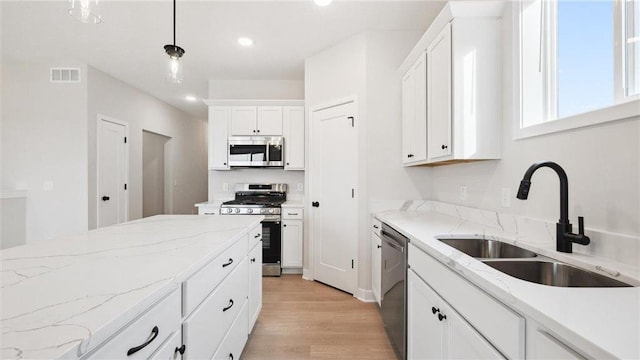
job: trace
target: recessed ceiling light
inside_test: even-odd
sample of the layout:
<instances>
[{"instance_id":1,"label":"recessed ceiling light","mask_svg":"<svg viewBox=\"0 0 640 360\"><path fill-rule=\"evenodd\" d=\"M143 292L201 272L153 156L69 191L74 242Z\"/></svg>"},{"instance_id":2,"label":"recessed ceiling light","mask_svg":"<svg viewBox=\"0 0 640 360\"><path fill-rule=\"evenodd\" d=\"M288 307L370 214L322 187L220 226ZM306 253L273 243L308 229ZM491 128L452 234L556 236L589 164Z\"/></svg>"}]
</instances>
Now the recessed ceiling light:
<instances>
[{"instance_id":1,"label":"recessed ceiling light","mask_svg":"<svg viewBox=\"0 0 640 360\"><path fill-rule=\"evenodd\" d=\"M254 42L251 38L245 37L242 37L238 38L238 43L243 46L248 47L252 46L254 43Z\"/></svg>"},{"instance_id":2,"label":"recessed ceiling light","mask_svg":"<svg viewBox=\"0 0 640 360\"><path fill-rule=\"evenodd\" d=\"M323 7L328 5L333 1L331 0L314 0L314 3L318 6L319 6Z\"/></svg>"},{"instance_id":3,"label":"recessed ceiling light","mask_svg":"<svg viewBox=\"0 0 640 360\"><path fill-rule=\"evenodd\" d=\"M194 96L190 95L187 95L183 98L186 100L192 102L194 102L198 99Z\"/></svg>"}]
</instances>

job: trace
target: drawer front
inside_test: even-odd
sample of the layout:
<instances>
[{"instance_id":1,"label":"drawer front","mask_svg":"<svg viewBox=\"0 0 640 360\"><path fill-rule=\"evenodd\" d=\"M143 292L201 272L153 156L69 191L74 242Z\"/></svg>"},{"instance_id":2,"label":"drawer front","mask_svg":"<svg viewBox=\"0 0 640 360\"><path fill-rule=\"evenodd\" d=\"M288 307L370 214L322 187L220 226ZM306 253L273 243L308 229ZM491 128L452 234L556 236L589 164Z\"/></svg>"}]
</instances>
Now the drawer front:
<instances>
[{"instance_id":1,"label":"drawer front","mask_svg":"<svg viewBox=\"0 0 640 360\"><path fill-rule=\"evenodd\" d=\"M247 301L248 291L248 267L246 257L234 271L183 323L183 337L186 348L185 357L191 359L210 359L213 355L236 318ZM247 323L247 314L243 317L246 329Z\"/></svg>"},{"instance_id":2,"label":"drawer front","mask_svg":"<svg viewBox=\"0 0 640 360\"><path fill-rule=\"evenodd\" d=\"M178 352L182 345L182 333L180 327L157 351L150 359L157 360L174 360L181 359L181 354Z\"/></svg>"},{"instance_id":3,"label":"drawer front","mask_svg":"<svg viewBox=\"0 0 640 360\"><path fill-rule=\"evenodd\" d=\"M249 244L248 249L252 249L262 238L262 225L258 224L250 230L249 231Z\"/></svg>"},{"instance_id":4,"label":"drawer front","mask_svg":"<svg viewBox=\"0 0 640 360\"><path fill-rule=\"evenodd\" d=\"M225 338L213 357L214 360L238 360L248 339L248 331L246 319L247 313L247 305L245 305L229 331L225 337Z\"/></svg>"},{"instance_id":5,"label":"drawer front","mask_svg":"<svg viewBox=\"0 0 640 360\"><path fill-rule=\"evenodd\" d=\"M215 206L199 206L198 209L198 215L215 215L219 214L219 207Z\"/></svg>"},{"instance_id":6,"label":"drawer front","mask_svg":"<svg viewBox=\"0 0 640 360\"><path fill-rule=\"evenodd\" d=\"M381 221L373 217L372 218L372 232L376 234L379 237L381 237Z\"/></svg>"},{"instance_id":7,"label":"drawer front","mask_svg":"<svg viewBox=\"0 0 640 360\"><path fill-rule=\"evenodd\" d=\"M125 328L118 333L115 337L91 355L90 358L99 359L148 359L161 345L168 338L179 328L181 319L180 306L180 289L178 288ZM131 351L137 347L140 347L146 343L148 344L139 350L127 355Z\"/></svg>"},{"instance_id":8,"label":"drawer front","mask_svg":"<svg viewBox=\"0 0 640 360\"><path fill-rule=\"evenodd\" d=\"M301 208L285 208L283 209L282 210L282 218L285 219L299 219L299 220L303 219L303 209Z\"/></svg>"},{"instance_id":9,"label":"drawer front","mask_svg":"<svg viewBox=\"0 0 640 360\"><path fill-rule=\"evenodd\" d=\"M248 251L246 236L238 240L238 242L228 249L183 283L183 315L188 316L220 283L224 278L234 270L241 261L245 258Z\"/></svg>"},{"instance_id":10,"label":"drawer front","mask_svg":"<svg viewBox=\"0 0 640 360\"><path fill-rule=\"evenodd\" d=\"M467 321L508 358L525 358L525 333L524 329L525 323L523 318L472 284L468 282L459 275L416 247L409 244L409 266L421 277L447 302Z\"/></svg>"}]
</instances>

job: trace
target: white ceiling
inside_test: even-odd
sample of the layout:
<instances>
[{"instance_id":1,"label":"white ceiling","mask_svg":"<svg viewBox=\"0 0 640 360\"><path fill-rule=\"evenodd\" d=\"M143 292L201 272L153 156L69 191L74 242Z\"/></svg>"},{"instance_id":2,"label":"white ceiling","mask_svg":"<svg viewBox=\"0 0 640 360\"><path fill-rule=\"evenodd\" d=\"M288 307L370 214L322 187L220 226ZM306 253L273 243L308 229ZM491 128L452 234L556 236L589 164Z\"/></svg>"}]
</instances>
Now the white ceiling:
<instances>
[{"instance_id":1,"label":"white ceiling","mask_svg":"<svg viewBox=\"0 0 640 360\"><path fill-rule=\"evenodd\" d=\"M196 116L205 117L206 109L202 102L190 103L184 100L185 94L192 94L199 98L208 98L208 80L304 80L304 59L320 51L364 30L411 30L424 31L444 5L443 1L336 1L327 7L317 7L311 0L277 1L177 1L177 44L187 51L183 58L184 80L182 84L170 84L165 79L166 56L162 45L172 43L172 1L108 1L102 0L100 12L104 21L98 25L82 24L67 14L68 1L0 1L2 14L2 61L53 63L59 66L64 61L77 60L103 71ZM253 48L242 48L236 41L239 36L248 36L256 40Z\"/></svg>"}]
</instances>

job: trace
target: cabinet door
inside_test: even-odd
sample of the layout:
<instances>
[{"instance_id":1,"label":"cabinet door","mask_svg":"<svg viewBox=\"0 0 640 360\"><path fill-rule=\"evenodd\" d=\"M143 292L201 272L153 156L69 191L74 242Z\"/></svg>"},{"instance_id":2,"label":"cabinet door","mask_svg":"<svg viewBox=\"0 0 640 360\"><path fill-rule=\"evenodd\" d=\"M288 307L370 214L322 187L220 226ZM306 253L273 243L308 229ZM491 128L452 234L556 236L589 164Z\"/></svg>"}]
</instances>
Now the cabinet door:
<instances>
[{"instance_id":1,"label":"cabinet door","mask_svg":"<svg viewBox=\"0 0 640 360\"><path fill-rule=\"evenodd\" d=\"M451 128L452 128L451 62L451 25L447 24L429 47L427 63L428 73L427 78L428 108L428 156L430 160L449 156L452 152L452 146L451 142L452 136Z\"/></svg>"},{"instance_id":2,"label":"cabinet door","mask_svg":"<svg viewBox=\"0 0 640 360\"><path fill-rule=\"evenodd\" d=\"M540 359L585 359L583 357L555 338L545 332L537 331L535 334L534 346L535 358Z\"/></svg>"},{"instance_id":3,"label":"cabinet door","mask_svg":"<svg viewBox=\"0 0 640 360\"><path fill-rule=\"evenodd\" d=\"M442 315L446 316L442 321L444 326L448 330L447 339L448 358L453 359L506 359L501 354L461 317L451 308L445 304L441 310Z\"/></svg>"},{"instance_id":4,"label":"cabinet door","mask_svg":"<svg viewBox=\"0 0 640 360\"><path fill-rule=\"evenodd\" d=\"M414 70L412 67L404 76L402 80L402 160L404 164L414 162L414 142L415 112L415 81Z\"/></svg>"},{"instance_id":5,"label":"cabinet door","mask_svg":"<svg viewBox=\"0 0 640 360\"><path fill-rule=\"evenodd\" d=\"M278 106L260 106L257 110L257 126L256 131L258 135L283 136L283 111L282 107Z\"/></svg>"},{"instance_id":6,"label":"cabinet door","mask_svg":"<svg viewBox=\"0 0 640 360\"><path fill-rule=\"evenodd\" d=\"M208 124L209 136L209 152L208 156L209 164L209 169L218 170L229 170L228 161L228 133L230 113L230 109L227 107L209 107L209 120Z\"/></svg>"},{"instance_id":7,"label":"cabinet door","mask_svg":"<svg viewBox=\"0 0 640 360\"><path fill-rule=\"evenodd\" d=\"M257 135L256 128L257 120L257 107L253 106L240 106L236 107L231 107L231 135Z\"/></svg>"},{"instance_id":8,"label":"cabinet door","mask_svg":"<svg viewBox=\"0 0 640 360\"><path fill-rule=\"evenodd\" d=\"M408 283L407 294L407 359L443 359L445 354L444 351L444 338L443 323L437 318L438 312L433 310L442 310L443 304L437 294L421 279L416 274L413 270L409 269L407 279Z\"/></svg>"},{"instance_id":9,"label":"cabinet door","mask_svg":"<svg viewBox=\"0 0 640 360\"><path fill-rule=\"evenodd\" d=\"M260 241L254 247L249 254L249 277L248 322L248 332L249 334L252 330L258 317L262 307L262 242Z\"/></svg>"},{"instance_id":10,"label":"cabinet door","mask_svg":"<svg viewBox=\"0 0 640 360\"><path fill-rule=\"evenodd\" d=\"M299 220L282 220L282 267L302 267L302 250L303 228L303 221Z\"/></svg>"},{"instance_id":11,"label":"cabinet door","mask_svg":"<svg viewBox=\"0 0 640 360\"><path fill-rule=\"evenodd\" d=\"M371 234L372 260L372 275L372 289L375 299L380 306L381 302L381 240L374 230Z\"/></svg>"},{"instance_id":12,"label":"cabinet door","mask_svg":"<svg viewBox=\"0 0 640 360\"><path fill-rule=\"evenodd\" d=\"M283 107L283 128L285 155L285 170L304 170L305 142L305 118L304 107L301 106Z\"/></svg>"},{"instance_id":13,"label":"cabinet door","mask_svg":"<svg viewBox=\"0 0 640 360\"><path fill-rule=\"evenodd\" d=\"M427 64L426 53L423 53L413 66L414 75L415 91L414 101L415 101L413 136L413 147L414 161L422 161L427 160Z\"/></svg>"}]
</instances>

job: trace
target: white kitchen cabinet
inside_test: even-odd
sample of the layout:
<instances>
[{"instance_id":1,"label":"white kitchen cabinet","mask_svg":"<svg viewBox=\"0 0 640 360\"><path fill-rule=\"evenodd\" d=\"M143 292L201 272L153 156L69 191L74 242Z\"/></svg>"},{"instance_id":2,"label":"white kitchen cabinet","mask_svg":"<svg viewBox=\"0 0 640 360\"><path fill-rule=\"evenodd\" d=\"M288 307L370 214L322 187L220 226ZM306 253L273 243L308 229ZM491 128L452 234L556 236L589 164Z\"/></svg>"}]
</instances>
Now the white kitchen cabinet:
<instances>
[{"instance_id":1,"label":"white kitchen cabinet","mask_svg":"<svg viewBox=\"0 0 640 360\"><path fill-rule=\"evenodd\" d=\"M304 170L305 166L305 111L303 106L287 106L283 108L283 131L285 151L284 155L285 163L285 170Z\"/></svg>"},{"instance_id":2,"label":"white kitchen cabinet","mask_svg":"<svg viewBox=\"0 0 640 360\"><path fill-rule=\"evenodd\" d=\"M551 335L543 331L537 330L534 334L533 358L540 359L554 359L558 360L563 359L569 360L580 359L585 359L585 357L581 356L574 350Z\"/></svg>"},{"instance_id":3,"label":"white kitchen cabinet","mask_svg":"<svg viewBox=\"0 0 640 360\"><path fill-rule=\"evenodd\" d=\"M303 208L284 208L282 215L282 263L283 271L288 268L300 269L303 265L302 255L303 233Z\"/></svg>"},{"instance_id":4,"label":"white kitchen cabinet","mask_svg":"<svg viewBox=\"0 0 640 360\"><path fill-rule=\"evenodd\" d=\"M283 110L281 106L235 106L231 108L231 129L230 134L234 136L251 136L255 135L274 136L282 136L283 132Z\"/></svg>"},{"instance_id":5,"label":"white kitchen cabinet","mask_svg":"<svg viewBox=\"0 0 640 360\"><path fill-rule=\"evenodd\" d=\"M209 152L208 156L209 170L229 170L228 159L228 136L230 116L230 107L213 107L213 106L209 108L209 118L208 122L209 140L208 148Z\"/></svg>"},{"instance_id":6,"label":"white kitchen cabinet","mask_svg":"<svg viewBox=\"0 0 640 360\"><path fill-rule=\"evenodd\" d=\"M434 161L441 157L450 155L452 150L451 141L451 127L452 123L451 110L451 25L447 24L428 49L427 84L427 91L429 95L427 107L428 111L427 134L428 132L428 155L429 161Z\"/></svg>"},{"instance_id":7,"label":"white kitchen cabinet","mask_svg":"<svg viewBox=\"0 0 640 360\"><path fill-rule=\"evenodd\" d=\"M254 326L262 307L262 241L258 241L253 247L248 256L249 260L248 267L249 265L249 288L248 311L248 332L251 332Z\"/></svg>"},{"instance_id":8,"label":"white kitchen cabinet","mask_svg":"<svg viewBox=\"0 0 640 360\"><path fill-rule=\"evenodd\" d=\"M258 135L281 136L283 135L283 108L280 106L260 106L257 110L257 119L256 132Z\"/></svg>"},{"instance_id":9,"label":"white kitchen cabinet","mask_svg":"<svg viewBox=\"0 0 640 360\"><path fill-rule=\"evenodd\" d=\"M459 315L411 269L408 270L407 307L407 353L409 359L505 359L502 355Z\"/></svg>"},{"instance_id":10,"label":"white kitchen cabinet","mask_svg":"<svg viewBox=\"0 0 640 360\"><path fill-rule=\"evenodd\" d=\"M426 53L423 53L416 61L403 77L402 82L402 120L403 138L402 147L403 151L402 158L404 164L409 164L421 161L425 161L427 157L427 66Z\"/></svg>"},{"instance_id":11,"label":"white kitchen cabinet","mask_svg":"<svg viewBox=\"0 0 640 360\"><path fill-rule=\"evenodd\" d=\"M372 223L371 244L371 255L372 259L371 266L372 272L371 276L372 282L372 290L375 300L380 307L382 301L381 296L381 266L382 256L381 251L382 241L380 237L381 225L380 221L373 219Z\"/></svg>"},{"instance_id":12,"label":"white kitchen cabinet","mask_svg":"<svg viewBox=\"0 0 640 360\"><path fill-rule=\"evenodd\" d=\"M490 2L460 1L447 4L405 60L400 69L403 73L403 153L402 157L404 165L438 165L500 158L501 90L501 49L502 5ZM407 120L419 116L414 105L418 103L417 92L409 90L418 88L415 65L420 63L426 51L426 135L419 145L427 148L426 158L408 157L418 145L412 143L412 136L422 132L415 124Z\"/></svg>"},{"instance_id":13,"label":"white kitchen cabinet","mask_svg":"<svg viewBox=\"0 0 640 360\"><path fill-rule=\"evenodd\" d=\"M182 342L182 334L179 328L156 352L152 355L150 359L155 360L177 360L182 358L180 351L184 352L185 347L183 347Z\"/></svg>"}]
</instances>

